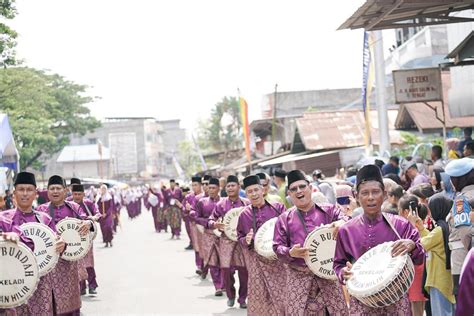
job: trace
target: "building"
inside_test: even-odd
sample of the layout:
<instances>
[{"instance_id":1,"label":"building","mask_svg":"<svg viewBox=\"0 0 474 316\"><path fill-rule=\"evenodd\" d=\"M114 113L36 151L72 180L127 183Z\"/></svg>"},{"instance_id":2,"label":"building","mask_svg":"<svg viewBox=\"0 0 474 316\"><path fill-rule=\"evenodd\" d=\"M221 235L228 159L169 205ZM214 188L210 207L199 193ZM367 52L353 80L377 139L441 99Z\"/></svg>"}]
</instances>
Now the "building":
<instances>
[{"instance_id":1,"label":"building","mask_svg":"<svg viewBox=\"0 0 474 316\"><path fill-rule=\"evenodd\" d=\"M452 117L474 116L474 65L461 67L450 67L452 85L448 93L449 106L449 110ZM465 40L467 36L471 35L474 30L474 22L468 23L459 23L447 25L447 35L449 52L451 52L457 48L459 44ZM467 11L458 12L451 14L455 17L464 18L474 18L474 10L465 10ZM474 60L474 42L471 38L469 49L471 53L469 57Z\"/></svg>"},{"instance_id":2,"label":"building","mask_svg":"<svg viewBox=\"0 0 474 316\"><path fill-rule=\"evenodd\" d=\"M164 161L162 174L170 178L173 178L177 176L181 176L178 171L180 168L178 164L179 156L179 143L186 139L186 133L185 129L180 128L180 119L175 119L173 120L163 120L158 122L161 126L163 131L162 136Z\"/></svg>"},{"instance_id":3,"label":"building","mask_svg":"<svg viewBox=\"0 0 474 316\"><path fill-rule=\"evenodd\" d=\"M103 157L108 152L109 160L103 168L109 171L104 173L116 179L130 180L140 178L170 178L178 176L173 157L178 151L178 145L185 137L185 131L179 127L180 120L159 121L152 117L119 117L117 118L107 118L102 122L102 126L83 136L75 135L71 137L70 148L65 148L68 157L59 159L60 155L55 155L48 163L45 173L49 175L58 173L70 178L74 172L76 175L88 174L92 177L93 170L97 170L91 161L82 161L74 160L71 150L89 150L87 146L97 148L100 143L103 147Z\"/></svg>"},{"instance_id":4,"label":"building","mask_svg":"<svg viewBox=\"0 0 474 316\"><path fill-rule=\"evenodd\" d=\"M106 147L102 146L99 144L94 144L90 145L80 145L66 146L61 152L56 161L62 165L62 172L59 174L67 175L71 177L104 179L110 179L114 177L114 169L110 162L110 150Z\"/></svg>"}]
</instances>

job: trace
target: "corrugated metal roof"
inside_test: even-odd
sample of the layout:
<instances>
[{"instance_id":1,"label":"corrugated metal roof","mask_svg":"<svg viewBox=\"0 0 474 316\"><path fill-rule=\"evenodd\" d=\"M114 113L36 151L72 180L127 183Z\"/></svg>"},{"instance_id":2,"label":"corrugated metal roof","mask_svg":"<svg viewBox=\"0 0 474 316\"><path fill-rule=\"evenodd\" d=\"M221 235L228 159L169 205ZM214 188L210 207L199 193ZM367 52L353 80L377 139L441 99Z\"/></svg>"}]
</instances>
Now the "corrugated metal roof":
<instances>
[{"instance_id":1,"label":"corrugated metal roof","mask_svg":"<svg viewBox=\"0 0 474 316\"><path fill-rule=\"evenodd\" d=\"M57 162L61 163L68 162L95 161L99 161L101 159L99 155L98 144L94 144L90 145L68 146L63 148L57 160ZM102 145L102 160L110 160L110 150L106 147Z\"/></svg>"},{"instance_id":2,"label":"corrugated metal roof","mask_svg":"<svg viewBox=\"0 0 474 316\"><path fill-rule=\"evenodd\" d=\"M363 111L349 110L345 111L325 112L307 112L303 117L296 120L298 131L306 150L312 151L317 150L328 150L340 148L356 147L364 145L365 133L364 129L365 123ZM388 110L390 139L391 143L402 144L400 133L394 130L394 123L398 110ZM379 144L378 126L377 111L370 111L371 127L372 144Z\"/></svg>"},{"instance_id":3,"label":"corrugated metal roof","mask_svg":"<svg viewBox=\"0 0 474 316\"><path fill-rule=\"evenodd\" d=\"M367 30L371 30L395 28L414 26L442 24L471 21L474 19L469 19L449 16L450 13L474 8L474 0L397 0L367 0L356 12L339 27L339 30L348 28L351 29L363 28Z\"/></svg>"},{"instance_id":4,"label":"corrugated metal roof","mask_svg":"<svg viewBox=\"0 0 474 316\"><path fill-rule=\"evenodd\" d=\"M436 112L423 103L412 103L408 104L403 104L400 109L399 116L397 117L396 126L398 129L411 130L418 130L421 132L426 132L426 130L441 130L443 127L442 123L436 117ZM457 127L461 128L474 126L474 116L470 116L455 118L451 118L447 106L445 112L446 114L446 128L452 128ZM443 116L441 105L441 102L430 102L430 106L436 107L439 116L442 120Z\"/></svg>"}]
</instances>

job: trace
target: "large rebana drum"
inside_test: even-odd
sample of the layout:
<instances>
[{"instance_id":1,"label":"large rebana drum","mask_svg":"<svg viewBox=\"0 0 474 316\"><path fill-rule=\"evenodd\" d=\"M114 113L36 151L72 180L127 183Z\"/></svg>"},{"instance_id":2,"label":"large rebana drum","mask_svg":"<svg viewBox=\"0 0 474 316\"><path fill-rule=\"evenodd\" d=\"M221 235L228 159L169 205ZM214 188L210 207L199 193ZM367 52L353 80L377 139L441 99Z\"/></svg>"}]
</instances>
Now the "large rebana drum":
<instances>
[{"instance_id":1,"label":"large rebana drum","mask_svg":"<svg viewBox=\"0 0 474 316\"><path fill-rule=\"evenodd\" d=\"M39 270L39 275L41 276L45 275L51 271L56 265L59 259L59 255L56 250L56 233L47 226L41 223L32 222L23 224L20 227L22 231L25 236L33 241L34 245L34 253Z\"/></svg>"},{"instance_id":2,"label":"large rebana drum","mask_svg":"<svg viewBox=\"0 0 474 316\"><path fill-rule=\"evenodd\" d=\"M277 256L273 250L273 244L274 230L277 218L272 218L263 224L258 230L255 236L255 249L258 254L268 259L272 260L276 260Z\"/></svg>"},{"instance_id":3,"label":"large rebana drum","mask_svg":"<svg viewBox=\"0 0 474 316\"><path fill-rule=\"evenodd\" d=\"M240 208L234 208L230 210L225 214L223 218L223 222L225 225L224 232L227 237L231 240L233 241L237 241L238 239L237 234L237 230L238 220L241 213L243 209L243 207L238 207Z\"/></svg>"},{"instance_id":4,"label":"large rebana drum","mask_svg":"<svg viewBox=\"0 0 474 316\"><path fill-rule=\"evenodd\" d=\"M335 253L336 245L336 241L333 237L333 233L334 229L327 226L316 227L311 233L309 233L304 243L304 248L309 248L309 254L305 259L306 264L313 273L319 277L331 280L337 280L337 277L333 269L333 260Z\"/></svg>"},{"instance_id":5,"label":"large rebana drum","mask_svg":"<svg viewBox=\"0 0 474 316\"><path fill-rule=\"evenodd\" d=\"M90 232L91 240L95 240L96 236L97 238L98 230L98 226L96 222L92 220L90 220L92 224L93 228L93 231Z\"/></svg>"},{"instance_id":6,"label":"large rebana drum","mask_svg":"<svg viewBox=\"0 0 474 316\"><path fill-rule=\"evenodd\" d=\"M352 268L353 275L347 282L347 287L350 294L367 306L376 308L391 305L399 301L406 294L414 279L414 266L410 257L407 255L392 257L391 253L393 242L385 242L369 250L355 262Z\"/></svg>"},{"instance_id":7,"label":"large rebana drum","mask_svg":"<svg viewBox=\"0 0 474 316\"><path fill-rule=\"evenodd\" d=\"M80 236L79 231L80 226L83 221L75 218L66 218L57 223L56 227L58 233L63 239L66 242L67 246L61 257L63 259L67 261L76 261L86 256L88 252L92 245L92 241L91 234L87 234L83 236Z\"/></svg>"},{"instance_id":8,"label":"large rebana drum","mask_svg":"<svg viewBox=\"0 0 474 316\"><path fill-rule=\"evenodd\" d=\"M6 309L15 307L24 304L32 296L36 289L40 277L37 263L33 252L27 247L19 242L19 244L7 241L0 240L0 267L1 271L0 280L0 309Z\"/></svg>"}]
</instances>

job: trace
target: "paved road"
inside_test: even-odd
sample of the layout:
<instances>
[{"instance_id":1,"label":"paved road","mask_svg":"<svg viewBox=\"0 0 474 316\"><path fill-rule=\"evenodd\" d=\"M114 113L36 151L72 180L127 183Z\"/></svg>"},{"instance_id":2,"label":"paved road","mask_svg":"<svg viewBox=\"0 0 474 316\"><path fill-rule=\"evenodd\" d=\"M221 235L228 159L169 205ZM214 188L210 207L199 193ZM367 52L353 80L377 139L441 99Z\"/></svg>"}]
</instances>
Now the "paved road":
<instances>
[{"instance_id":1,"label":"paved road","mask_svg":"<svg viewBox=\"0 0 474 316\"><path fill-rule=\"evenodd\" d=\"M100 233L95 241L95 262L99 287L97 296L83 296L82 315L94 315L246 315L246 311L237 307L228 308L226 304L227 297L214 297L214 289L209 275L207 280L202 281L194 272L194 253L183 249L189 243L185 231L181 240L170 240L170 234L162 233L158 234L154 232L151 213L145 210L141 216L131 221L122 210L122 229L115 235L112 248L103 248Z\"/></svg>"}]
</instances>

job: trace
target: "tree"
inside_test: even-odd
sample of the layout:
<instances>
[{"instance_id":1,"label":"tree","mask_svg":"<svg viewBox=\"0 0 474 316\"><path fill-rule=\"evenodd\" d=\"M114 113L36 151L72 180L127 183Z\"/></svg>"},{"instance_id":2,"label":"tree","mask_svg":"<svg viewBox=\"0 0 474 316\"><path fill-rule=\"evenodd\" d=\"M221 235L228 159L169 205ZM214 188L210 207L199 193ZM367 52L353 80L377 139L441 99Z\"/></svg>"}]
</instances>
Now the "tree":
<instances>
[{"instance_id":1,"label":"tree","mask_svg":"<svg viewBox=\"0 0 474 316\"><path fill-rule=\"evenodd\" d=\"M42 71L24 67L19 68L0 69L0 112L8 113L16 144L19 149L20 157L20 165L22 169L32 166L37 169L42 166L42 161L63 149L69 142L69 136L76 134L82 135L100 126L100 121L90 116L90 111L85 105L93 101L92 97L85 95L87 87L67 80L56 74L48 74Z\"/></svg>"},{"instance_id":2,"label":"tree","mask_svg":"<svg viewBox=\"0 0 474 316\"><path fill-rule=\"evenodd\" d=\"M179 158L178 160L184 171L187 177L191 178L193 175L202 170L201 162L196 150L193 145L193 143L188 140L182 140L178 145Z\"/></svg>"},{"instance_id":3,"label":"tree","mask_svg":"<svg viewBox=\"0 0 474 316\"><path fill-rule=\"evenodd\" d=\"M240 114L240 110L239 101L234 97L224 97L221 101L217 103L211 111L211 114L209 119L200 123L199 130L199 141L203 146L203 148L209 148L215 151L224 151L226 152L233 149L237 149L242 147L242 124Z\"/></svg>"},{"instance_id":4,"label":"tree","mask_svg":"<svg viewBox=\"0 0 474 316\"><path fill-rule=\"evenodd\" d=\"M16 64L15 52L17 33L12 29L4 23L0 23L0 66L6 67L8 65L12 65ZM13 19L17 12L15 5L14 6L15 0L2 0L0 3L0 15L5 19Z\"/></svg>"}]
</instances>

